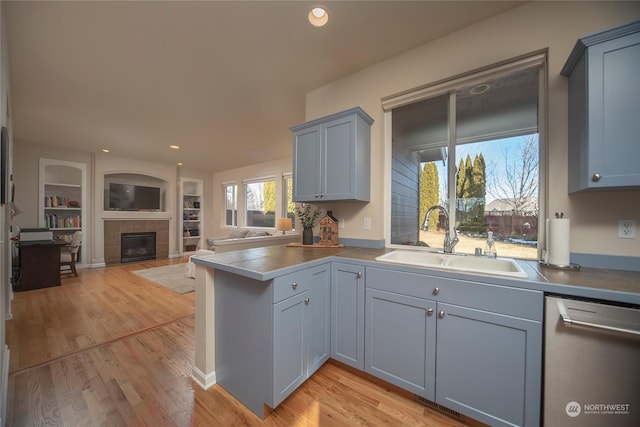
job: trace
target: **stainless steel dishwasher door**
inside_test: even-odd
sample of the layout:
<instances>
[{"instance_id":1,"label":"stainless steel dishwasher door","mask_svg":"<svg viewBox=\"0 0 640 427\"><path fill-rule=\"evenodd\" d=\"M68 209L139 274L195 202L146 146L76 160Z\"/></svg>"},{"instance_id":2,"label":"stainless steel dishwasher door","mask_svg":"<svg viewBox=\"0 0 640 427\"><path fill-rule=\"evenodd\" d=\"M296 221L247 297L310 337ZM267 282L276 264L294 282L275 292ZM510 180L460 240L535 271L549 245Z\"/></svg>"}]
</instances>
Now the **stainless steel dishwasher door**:
<instances>
[{"instance_id":1,"label":"stainless steel dishwasher door","mask_svg":"<svg viewBox=\"0 0 640 427\"><path fill-rule=\"evenodd\" d=\"M640 426L640 310L598 303L553 297L546 297L545 338L544 411L544 426L549 427L579 426L583 427Z\"/></svg>"}]
</instances>

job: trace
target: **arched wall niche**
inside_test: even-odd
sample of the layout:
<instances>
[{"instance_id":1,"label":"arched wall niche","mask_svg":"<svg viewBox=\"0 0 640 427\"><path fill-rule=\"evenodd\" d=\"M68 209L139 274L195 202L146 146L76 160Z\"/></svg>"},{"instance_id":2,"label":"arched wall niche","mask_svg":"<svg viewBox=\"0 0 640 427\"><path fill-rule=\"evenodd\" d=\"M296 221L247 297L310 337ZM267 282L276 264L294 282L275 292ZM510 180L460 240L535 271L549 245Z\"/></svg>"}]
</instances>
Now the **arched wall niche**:
<instances>
[{"instance_id":1,"label":"arched wall niche","mask_svg":"<svg viewBox=\"0 0 640 427\"><path fill-rule=\"evenodd\" d=\"M169 207L167 202L169 182L165 177L127 171L110 171L103 174L103 211L132 211L155 212L167 212Z\"/></svg>"}]
</instances>

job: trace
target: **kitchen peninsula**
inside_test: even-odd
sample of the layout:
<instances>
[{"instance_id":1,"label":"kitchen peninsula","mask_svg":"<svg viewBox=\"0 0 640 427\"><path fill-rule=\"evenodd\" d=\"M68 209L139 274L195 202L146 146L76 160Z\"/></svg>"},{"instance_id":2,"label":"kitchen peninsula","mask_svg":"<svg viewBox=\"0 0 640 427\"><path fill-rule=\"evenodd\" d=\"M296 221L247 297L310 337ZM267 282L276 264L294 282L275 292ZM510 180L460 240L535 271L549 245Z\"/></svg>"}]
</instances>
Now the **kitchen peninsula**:
<instances>
[{"instance_id":1,"label":"kitchen peninsula","mask_svg":"<svg viewBox=\"0 0 640 427\"><path fill-rule=\"evenodd\" d=\"M517 261L529 277L524 279L395 265L374 260L390 249L337 248L327 249L279 247L275 246L192 258L196 264L196 349L193 379L205 388L217 382L260 417L264 417L330 357L396 385L419 396L491 425L539 425L541 405L543 306L545 293L584 297L636 305L640 305L639 281L640 273L584 268L580 271L561 271L545 268L532 261ZM413 344L387 332L385 322L404 321L419 313L423 320L412 324L406 336L424 336L423 342L416 343L422 354L410 353L405 360L399 361L384 349ZM471 368L464 365L484 367L474 378L463 377ZM479 387L484 393L466 393ZM473 315L474 322L459 323ZM458 341L446 340L446 336L456 336ZM350 291L335 298L344 288ZM446 332L436 335L435 327ZM482 358L484 350L492 357ZM460 351L471 347L475 351ZM464 381L464 391L458 386Z\"/></svg>"}]
</instances>

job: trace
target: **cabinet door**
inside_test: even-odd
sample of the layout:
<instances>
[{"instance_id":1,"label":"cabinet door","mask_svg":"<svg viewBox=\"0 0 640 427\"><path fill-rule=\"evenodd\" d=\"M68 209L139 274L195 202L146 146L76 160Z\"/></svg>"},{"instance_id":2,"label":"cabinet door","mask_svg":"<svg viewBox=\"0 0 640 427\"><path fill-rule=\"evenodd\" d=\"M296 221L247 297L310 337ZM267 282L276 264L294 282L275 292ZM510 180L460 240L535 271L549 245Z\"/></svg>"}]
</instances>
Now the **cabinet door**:
<instances>
[{"instance_id":1,"label":"cabinet door","mask_svg":"<svg viewBox=\"0 0 640 427\"><path fill-rule=\"evenodd\" d=\"M308 343L308 347L307 376L312 375L322 364L328 360L330 353L330 268L328 263L314 268L309 269L309 300L307 309L309 322Z\"/></svg>"},{"instance_id":2,"label":"cabinet door","mask_svg":"<svg viewBox=\"0 0 640 427\"><path fill-rule=\"evenodd\" d=\"M321 167L322 172L321 197L328 200L342 200L355 198L356 172L356 160L355 137L356 119L353 115L349 117L340 118L326 124L323 128L323 136L321 157L322 161Z\"/></svg>"},{"instance_id":3,"label":"cabinet door","mask_svg":"<svg viewBox=\"0 0 640 427\"><path fill-rule=\"evenodd\" d=\"M611 187L640 186L640 145L637 140L640 133L640 120L638 120L638 105L640 101L640 32L589 47L588 100L590 112L589 117L588 136L592 142L589 159L589 177L597 173L601 175L600 180L592 182L593 187Z\"/></svg>"},{"instance_id":4,"label":"cabinet door","mask_svg":"<svg viewBox=\"0 0 640 427\"><path fill-rule=\"evenodd\" d=\"M332 264L331 279L331 357L341 362L358 369L364 370L364 322L365 318L364 307L365 303L364 268L357 265L337 263Z\"/></svg>"},{"instance_id":5,"label":"cabinet door","mask_svg":"<svg viewBox=\"0 0 640 427\"><path fill-rule=\"evenodd\" d=\"M435 302L427 300L371 289L366 290L366 316L367 326L366 330L365 371L430 400L435 399L435 349L436 339Z\"/></svg>"},{"instance_id":6,"label":"cabinet door","mask_svg":"<svg viewBox=\"0 0 640 427\"><path fill-rule=\"evenodd\" d=\"M317 200L320 196L321 170L320 152L321 138L321 126L317 125L294 133L293 161L293 201L306 202Z\"/></svg>"},{"instance_id":7,"label":"cabinet door","mask_svg":"<svg viewBox=\"0 0 640 427\"><path fill-rule=\"evenodd\" d=\"M305 301L309 296L309 292L305 291L274 305L274 407L279 404L307 378L307 333Z\"/></svg>"},{"instance_id":8,"label":"cabinet door","mask_svg":"<svg viewBox=\"0 0 640 427\"><path fill-rule=\"evenodd\" d=\"M492 426L540 426L541 358L542 333L542 323L438 302L436 389L436 402Z\"/></svg>"}]
</instances>

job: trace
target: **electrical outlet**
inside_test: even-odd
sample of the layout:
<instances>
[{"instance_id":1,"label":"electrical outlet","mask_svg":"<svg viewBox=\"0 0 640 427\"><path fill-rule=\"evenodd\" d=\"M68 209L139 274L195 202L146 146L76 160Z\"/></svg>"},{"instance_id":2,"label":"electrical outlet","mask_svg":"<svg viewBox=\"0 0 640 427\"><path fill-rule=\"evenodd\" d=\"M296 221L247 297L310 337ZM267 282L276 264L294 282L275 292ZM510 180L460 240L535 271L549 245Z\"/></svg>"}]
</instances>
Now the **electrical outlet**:
<instances>
[{"instance_id":1,"label":"electrical outlet","mask_svg":"<svg viewBox=\"0 0 640 427\"><path fill-rule=\"evenodd\" d=\"M630 219L618 219L618 239L636 239L636 220Z\"/></svg>"},{"instance_id":2,"label":"electrical outlet","mask_svg":"<svg viewBox=\"0 0 640 427\"><path fill-rule=\"evenodd\" d=\"M366 230L370 230L371 228L371 218L369 217L364 217L363 222L363 229Z\"/></svg>"}]
</instances>

